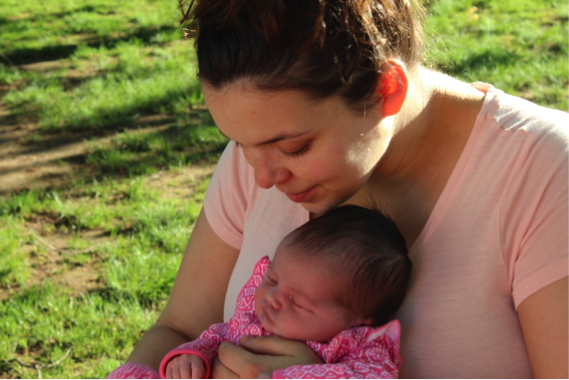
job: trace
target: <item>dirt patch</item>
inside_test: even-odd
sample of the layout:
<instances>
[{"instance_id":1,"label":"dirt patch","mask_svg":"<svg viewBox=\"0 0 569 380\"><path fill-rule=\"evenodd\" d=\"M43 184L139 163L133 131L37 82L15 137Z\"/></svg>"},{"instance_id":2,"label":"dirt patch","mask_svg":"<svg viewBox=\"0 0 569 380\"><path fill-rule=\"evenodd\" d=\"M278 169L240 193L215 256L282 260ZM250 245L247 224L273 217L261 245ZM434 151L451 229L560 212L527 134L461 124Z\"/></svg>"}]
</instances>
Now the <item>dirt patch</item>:
<instances>
[{"instance_id":1,"label":"dirt patch","mask_svg":"<svg viewBox=\"0 0 569 380\"><path fill-rule=\"evenodd\" d=\"M86 158L92 145L91 140L96 137L98 147L109 145L114 135L113 131L71 132L65 132L54 134L42 134L37 123L29 121L17 121L7 106L2 104L0 98L0 196L25 190L57 188L64 188L75 180L92 178L95 174L95 169L86 164ZM140 116L129 131L135 133L152 133L168 129L174 120L168 115L152 115ZM211 175L212 165L197 165L182 169L189 178L203 176L204 171Z\"/></svg>"},{"instance_id":2,"label":"dirt patch","mask_svg":"<svg viewBox=\"0 0 569 380\"><path fill-rule=\"evenodd\" d=\"M12 114L8 107L0 103L0 195L5 195L11 192L17 192L24 189L45 188L60 186L73 176L71 175L80 169L79 165L71 163L65 163L66 159L86 154L86 146L84 138L67 134L56 136L43 137L40 133L37 123L18 121Z\"/></svg>"},{"instance_id":3,"label":"dirt patch","mask_svg":"<svg viewBox=\"0 0 569 380\"><path fill-rule=\"evenodd\" d=\"M40 285L47 280L55 286L73 289L68 296L73 297L101 287L101 282L99 278L100 270L99 266L104 257L100 254L101 248L109 242L108 234L102 230L84 230L78 233L81 238L90 244L80 249L69 245L71 234L61 232L61 227L65 228L73 224L72 220L60 218L56 215L48 213L39 213L31 216L26 224L26 228L30 238L27 244L22 249L27 255L31 272L26 286ZM11 287L7 288L0 288L0 300L5 300L18 291L18 287ZM81 261L73 260L80 255L84 256ZM52 230L55 226L56 230Z\"/></svg>"},{"instance_id":4,"label":"dirt patch","mask_svg":"<svg viewBox=\"0 0 569 380\"><path fill-rule=\"evenodd\" d=\"M212 175L215 167L214 165L194 165L189 169L170 171L161 171L145 179L145 184L151 187L155 190L159 190L163 198L173 198L184 199L189 197L196 192L196 186L200 185L204 179Z\"/></svg>"}]
</instances>

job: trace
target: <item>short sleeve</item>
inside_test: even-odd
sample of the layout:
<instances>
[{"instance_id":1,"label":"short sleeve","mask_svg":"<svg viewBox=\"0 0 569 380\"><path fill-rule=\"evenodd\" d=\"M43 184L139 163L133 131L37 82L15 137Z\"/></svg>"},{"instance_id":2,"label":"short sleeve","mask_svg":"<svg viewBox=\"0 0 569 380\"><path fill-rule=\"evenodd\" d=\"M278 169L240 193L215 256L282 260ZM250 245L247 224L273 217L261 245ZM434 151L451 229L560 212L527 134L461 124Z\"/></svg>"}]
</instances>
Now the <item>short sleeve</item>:
<instances>
[{"instance_id":1,"label":"short sleeve","mask_svg":"<svg viewBox=\"0 0 569 380\"><path fill-rule=\"evenodd\" d=\"M243 233L247 210L255 194L256 186L254 180L254 172L251 166L247 163L241 150L235 142L231 141L224 151L218 163L207 190L204 202L204 209L209 224L219 237L234 248L240 249L243 241Z\"/></svg>"},{"instance_id":2,"label":"short sleeve","mask_svg":"<svg viewBox=\"0 0 569 380\"><path fill-rule=\"evenodd\" d=\"M504 249L512 295L516 309L527 297L554 282L568 276L569 217L568 202L568 186L569 116L558 111L552 113L554 118L544 118L542 124L533 129L525 131L528 135L527 140L519 154L516 167L512 167L511 184L506 191L501 221L504 240Z\"/></svg>"}]
</instances>

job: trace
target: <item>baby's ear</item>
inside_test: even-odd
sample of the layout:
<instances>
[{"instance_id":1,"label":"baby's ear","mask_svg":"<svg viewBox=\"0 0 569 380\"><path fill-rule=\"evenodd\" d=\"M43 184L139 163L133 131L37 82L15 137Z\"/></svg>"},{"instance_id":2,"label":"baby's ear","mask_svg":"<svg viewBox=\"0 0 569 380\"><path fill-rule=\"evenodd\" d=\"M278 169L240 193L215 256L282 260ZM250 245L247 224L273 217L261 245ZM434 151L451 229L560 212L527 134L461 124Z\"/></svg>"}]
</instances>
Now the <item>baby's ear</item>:
<instances>
[{"instance_id":1,"label":"baby's ear","mask_svg":"<svg viewBox=\"0 0 569 380\"><path fill-rule=\"evenodd\" d=\"M356 318L355 322L352 327L365 326L370 326L372 325L374 321L372 317L362 318L358 318L360 317Z\"/></svg>"}]
</instances>

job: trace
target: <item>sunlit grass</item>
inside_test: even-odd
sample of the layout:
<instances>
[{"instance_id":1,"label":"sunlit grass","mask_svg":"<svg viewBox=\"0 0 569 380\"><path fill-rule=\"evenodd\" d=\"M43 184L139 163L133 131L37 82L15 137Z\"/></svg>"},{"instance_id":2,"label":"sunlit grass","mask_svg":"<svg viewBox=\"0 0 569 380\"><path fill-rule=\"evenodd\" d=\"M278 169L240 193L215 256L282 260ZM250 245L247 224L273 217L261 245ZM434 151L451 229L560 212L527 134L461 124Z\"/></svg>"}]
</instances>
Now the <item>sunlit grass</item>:
<instances>
[{"instance_id":1,"label":"sunlit grass","mask_svg":"<svg viewBox=\"0 0 569 380\"><path fill-rule=\"evenodd\" d=\"M47 54L46 60L58 58L75 50L81 41L94 44L103 43L111 46L120 39L136 36L149 40L153 38L165 41L177 39L178 34L173 35L172 31L177 30L178 14L175 1L157 1L135 0L123 2L104 0L77 1L73 0L48 0L44 1L34 0L23 1L15 0L4 0L2 6L2 21L0 28L4 53L10 57L15 64L35 57L35 52L39 50Z\"/></svg>"},{"instance_id":2,"label":"sunlit grass","mask_svg":"<svg viewBox=\"0 0 569 380\"><path fill-rule=\"evenodd\" d=\"M71 354L59 365L43 371L44 378L100 378L109 373L119 362L114 358L125 356L125 350L131 349L143 330L149 328L156 316L156 311L162 304L141 306L140 301L125 294L115 294L111 291L73 297L69 297L64 290L48 285L40 287L34 286L23 291L0 304L1 323L0 334L0 350L3 359L8 359L12 356L26 357L20 360L27 364L39 364L48 365L62 358L67 349L71 348ZM35 369L15 365L8 367L4 360L0 360L0 367L5 373L18 378L37 378L37 373Z\"/></svg>"},{"instance_id":3,"label":"sunlit grass","mask_svg":"<svg viewBox=\"0 0 569 380\"><path fill-rule=\"evenodd\" d=\"M201 102L201 92L195 73L194 58L191 50L184 41L173 43L167 48L145 48L139 39L119 43L116 48L110 50L102 47L100 53L83 49L78 51L83 58L79 60L72 56L76 65L80 62L88 62L89 68L85 71L94 70L97 75L83 79L79 78L78 83L69 83L66 68L53 73L47 78L37 75L29 75L26 85L19 91L9 92L2 101L13 107L16 115L37 118L42 129L51 130L109 128L121 124L129 124L142 114L162 113L167 112L181 117L190 104Z\"/></svg>"},{"instance_id":4,"label":"sunlit grass","mask_svg":"<svg viewBox=\"0 0 569 380\"><path fill-rule=\"evenodd\" d=\"M0 219L0 252L2 252L2 258L0 261L0 286L4 287L19 286L25 284L29 275L29 270L26 265L27 253L23 252L21 248L27 241L27 235L25 232L22 221L17 216L13 216Z\"/></svg>"},{"instance_id":5,"label":"sunlit grass","mask_svg":"<svg viewBox=\"0 0 569 380\"><path fill-rule=\"evenodd\" d=\"M107 173L123 173L131 175L140 175L151 174L162 168L176 166L185 166L195 162L206 161L214 162L227 143L226 139L215 126L171 125L169 128L152 133L142 133L138 131L129 131L119 134L108 145L93 143L86 162L95 165Z\"/></svg>"},{"instance_id":6,"label":"sunlit grass","mask_svg":"<svg viewBox=\"0 0 569 380\"><path fill-rule=\"evenodd\" d=\"M568 37L568 4L564 1L524 0L514 1L466 0L464 1L442 1L434 3L429 9L430 13L426 27L428 38L428 60L432 66L468 82L480 81L490 83L508 93L523 97L542 105L568 111L569 62Z\"/></svg>"},{"instance_id":7,"label":"sunlit grass","mask_svg":"<svg viewBox=\"0 0 569 380\"><path fill-rule=\"evenodd\" d=\"M145 329L149 327L163 306L171 287L185 246L200 209L207 180L196 188L196 194L184 199L164 197L141 179L132 179L77 184L73 189L62 191L26 192L9 197L4 201L1 220L4 227L11 223L11 227L0 231L0 242L4 255L0 270L1 284L15 287L16 292L0 304L0 358L0 368L16 377L35 378L34 370L7 361L12 358L24 358L29 362L48 364L58 360L71 345L73 355L61 365L49 370L48 377L105 377L119 362L116 358L124 358ZM27 287L25 273L30 273L37 264L44 263L49 266L49 259L41 255L45 248L33 240L32 235L24 229L26 221L34 220L37 214L52 221L47 234L68 237L70 255L52 267L58 272L31 287ZM60 285L59 276L70 269L88 266L99 271L98 286L93 290L78 294L75 289ZM95 245L81 238L83 231L98 230L101 236L106 236L105 242ZM20 251L25 245L35 245L36 259L32 260Z\"/></svg>"}]
</instances>

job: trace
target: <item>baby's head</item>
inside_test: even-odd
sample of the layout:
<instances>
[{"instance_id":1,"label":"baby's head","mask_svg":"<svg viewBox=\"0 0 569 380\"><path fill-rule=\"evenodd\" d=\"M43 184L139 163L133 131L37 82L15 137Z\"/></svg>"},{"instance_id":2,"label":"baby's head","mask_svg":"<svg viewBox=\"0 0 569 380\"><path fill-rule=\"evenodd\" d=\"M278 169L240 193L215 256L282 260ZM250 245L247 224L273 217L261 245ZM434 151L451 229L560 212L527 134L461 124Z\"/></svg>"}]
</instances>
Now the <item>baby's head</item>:
<instances>
[{"instance_id":1,"label":"baby's head","mask_svg":"<svg viewBox=\"0 0 569 380\"><path fill-rule=\"evenodd\" d=\"M291 339L319 341L328 341L343 330L360 325L383 325L402 303L411 274L411 263L408 257L405 240L392 220L375 210L350 205L337 208L291 232L279 245L263 281L255 292L255 310L266 331Z\"/></svg>"}]
</instances>

